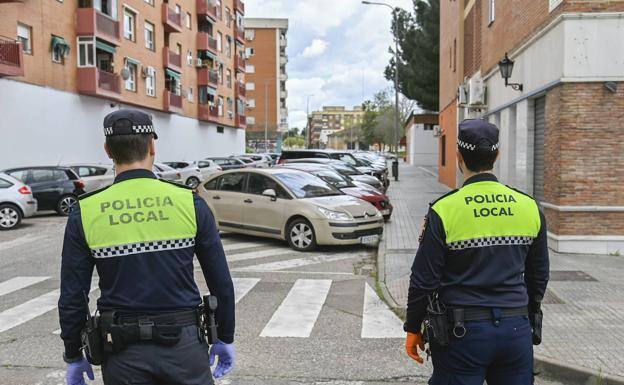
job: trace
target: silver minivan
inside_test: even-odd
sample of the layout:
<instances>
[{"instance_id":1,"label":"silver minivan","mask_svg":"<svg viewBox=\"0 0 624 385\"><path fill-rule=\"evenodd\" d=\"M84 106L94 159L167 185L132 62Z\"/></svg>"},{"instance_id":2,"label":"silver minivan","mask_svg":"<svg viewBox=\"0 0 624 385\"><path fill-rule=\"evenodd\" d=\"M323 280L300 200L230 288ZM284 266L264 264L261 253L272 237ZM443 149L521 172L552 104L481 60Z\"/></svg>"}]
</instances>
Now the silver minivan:
<instances>
[{"instance_id":1,"label":"silver minivan","mask_svg":"<svg viewBox=\"0 0 624 385\"><path fill-rule=\"evenodd\" d=\"M30 188L20 181L4 173L0 173L0 230L5 230L12 229L18 226L24 217L29 217L35 214L37 210L37 201L33 196Z\"/></svg>"}]
</instances>

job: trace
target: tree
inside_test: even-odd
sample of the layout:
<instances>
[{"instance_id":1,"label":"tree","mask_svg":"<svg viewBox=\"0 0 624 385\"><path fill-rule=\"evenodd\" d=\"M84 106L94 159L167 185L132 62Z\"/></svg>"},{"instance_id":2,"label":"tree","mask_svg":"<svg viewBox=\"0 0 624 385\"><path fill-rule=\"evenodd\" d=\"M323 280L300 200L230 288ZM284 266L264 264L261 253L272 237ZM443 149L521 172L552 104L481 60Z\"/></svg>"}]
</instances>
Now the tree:
<instances>
[{"instance_id":1,"label":"tree","mask_svg":"<svg viewBox=\"0 0 624 385\"><path fill-rule=\"evenodd\" d=\"M414 6L414 14L399 8L396 20L392 27L393 33L398 33L399 49L398 55L399 87L400 92L409 99L415 100L422 109L430 111L438 111L439 97L439 0L413 0ZM393 80L396 66L394 55L385 71L385 75L388 80ZM390 51L394 54L392 47Z\"/></svg>"},{"instance_id":2,"label":"tree","mask_svg":"<svg viewBox=\"0 0 624 385\"><path fill-rule=\"evenodd\" d=\"M284 140L283 145L283 147L288 148L304 148L306 144L305 138L300 136L291 136Z\"/></svg>"}]
</instances>

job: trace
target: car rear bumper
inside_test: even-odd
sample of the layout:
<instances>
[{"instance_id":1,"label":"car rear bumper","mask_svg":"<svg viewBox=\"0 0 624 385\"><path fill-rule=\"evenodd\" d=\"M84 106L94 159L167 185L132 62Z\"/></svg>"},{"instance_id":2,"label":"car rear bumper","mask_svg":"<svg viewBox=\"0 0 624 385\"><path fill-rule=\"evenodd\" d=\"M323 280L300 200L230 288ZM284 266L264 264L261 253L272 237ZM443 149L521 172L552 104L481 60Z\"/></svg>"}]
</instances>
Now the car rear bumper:
<instances>
[{"instance_id":1,"label":"car rear bumper","mask_svg":"<svg viewBox=\"0 0 624 385\"><path fill-rule=\"evenodd\" d=\"M362 237L373 235L381 236L383 232L383 218L370 218L370 219L357 222L349 222L343 223L334 221L322 220L313 220L312 223L314 227L318 245L349 245L362 243Z\"/></svg>"},{"instance_id":2,"label":"car rear bumper","mask_svg":"<svg viewBox=\"0 0 624 385\"><path fill-rule=\"evenodd\" d=\"M32 197L29 198L20 199L20 200L16 202L22 211L24 217L29 217L34 216L38 209L38 204L36 199Z\"/></svg>"}]
</instances>

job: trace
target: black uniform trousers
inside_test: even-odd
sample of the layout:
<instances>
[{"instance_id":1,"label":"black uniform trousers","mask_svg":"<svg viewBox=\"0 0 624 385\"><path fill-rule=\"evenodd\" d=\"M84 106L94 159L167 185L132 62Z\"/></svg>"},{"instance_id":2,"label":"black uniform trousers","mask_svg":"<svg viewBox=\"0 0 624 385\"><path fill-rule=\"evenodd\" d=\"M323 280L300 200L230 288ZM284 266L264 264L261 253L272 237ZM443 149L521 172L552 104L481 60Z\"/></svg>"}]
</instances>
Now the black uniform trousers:
<instances>
[{"instance_id":1,"label":"black uniform trousers","mask_svg":"<svg viewBox=\"0 0 624 385\"><path fill-rule=\"evenodd\" d=\"M171 347L156 345L152 343L139 343L128 346L123 352L109 356L102 366L104 385L214 385L209 362L209 347L207 343L198 339L198 326L187 326L182 328L180 341L175 345Z\"/></svg>"}]
</instances>

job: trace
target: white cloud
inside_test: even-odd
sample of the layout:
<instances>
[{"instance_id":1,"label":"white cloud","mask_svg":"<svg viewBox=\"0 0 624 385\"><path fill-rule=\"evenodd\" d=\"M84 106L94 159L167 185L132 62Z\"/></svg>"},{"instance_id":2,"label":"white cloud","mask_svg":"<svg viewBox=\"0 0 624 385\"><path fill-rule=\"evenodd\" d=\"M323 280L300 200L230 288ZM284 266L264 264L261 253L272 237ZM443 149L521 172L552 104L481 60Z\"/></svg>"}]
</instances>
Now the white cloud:
<instances>
[{"instance_id":1,"label":"white cloud","mask_svg":"<svg viewBox=\"0 0 624 385\"><path fill-rule=\"evenodd\" d=\"M301 55L304 58L311 58L319 56L323 54L327 49L329 44L327 41L320 39L314 39L311 44L304 49Z\"/></svg>"}]
</instances>

